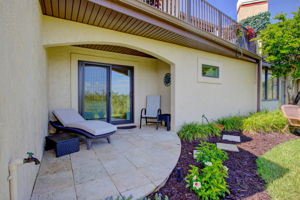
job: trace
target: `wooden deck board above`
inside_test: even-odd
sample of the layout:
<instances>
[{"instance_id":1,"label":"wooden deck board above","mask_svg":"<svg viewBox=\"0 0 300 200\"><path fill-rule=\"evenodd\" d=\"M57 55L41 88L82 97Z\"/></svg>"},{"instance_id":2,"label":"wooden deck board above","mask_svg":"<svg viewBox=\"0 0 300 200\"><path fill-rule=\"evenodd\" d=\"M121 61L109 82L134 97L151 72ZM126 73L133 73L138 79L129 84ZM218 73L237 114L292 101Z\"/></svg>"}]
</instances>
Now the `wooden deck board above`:
<instances>
[{"instance_id":1,"label":"wooden deck board above","mask_svg":"<svg viewBox=\"0 0 300 200\"><path fill-rule=\"evenodd\" d=\"M135 9L127 7L121 7L125 5L119 5L118 1L98 0L65 0L61 1L55 0L40 0L42 11L44 15L51 16L100 27L144 37L188 47L236 58L239 53L238 48L221 39L220 41L228 46L219 43L214 35L212 39L206 38L201 35L194 33L185 27L183 28L177 27L157 17L150 16ZM249 52L245 51L243 56L238 57L255 63L258 56Z\"/></svg>"}]
</instances>

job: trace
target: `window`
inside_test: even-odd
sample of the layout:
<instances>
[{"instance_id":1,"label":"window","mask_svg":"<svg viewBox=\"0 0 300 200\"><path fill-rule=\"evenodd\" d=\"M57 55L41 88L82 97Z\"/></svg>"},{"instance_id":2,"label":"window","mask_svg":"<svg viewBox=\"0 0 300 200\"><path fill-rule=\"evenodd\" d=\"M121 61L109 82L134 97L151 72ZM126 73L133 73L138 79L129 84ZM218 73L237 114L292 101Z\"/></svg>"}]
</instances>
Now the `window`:
<instances>
[{"instance_id":1,"label":"window","mask_svg":"<svg viewBox=\"0 0 300 200\"><path fill-rule=\"evenodd\" d=\"M219 78L219 67L205 64L202 64L202 76L207 77L215 78Z\"/></svg>"},{"instance_id":2,"label":"window","mask_svg":"<svg viewBox=\"0 0 300 200\"><path fill-rule=\"evenodd\" d=\"M275 77L272 75L272 71L267 69L268 68L264 68L262 71L262 99L265 100L278 100L279 98L279 79Z\"/></svg>"}]
</instances>

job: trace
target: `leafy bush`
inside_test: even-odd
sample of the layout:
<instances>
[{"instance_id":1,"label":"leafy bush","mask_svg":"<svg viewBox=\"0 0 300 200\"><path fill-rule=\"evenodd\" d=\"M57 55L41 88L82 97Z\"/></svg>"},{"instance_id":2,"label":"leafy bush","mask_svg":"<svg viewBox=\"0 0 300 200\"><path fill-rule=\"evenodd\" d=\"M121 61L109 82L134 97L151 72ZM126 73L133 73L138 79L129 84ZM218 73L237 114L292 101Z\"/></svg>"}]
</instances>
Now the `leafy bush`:
<instances>
[{"instance_id":1,"label":"leafy bush","mask_svg":"<svg viewBox=\"0 0 300 200\"><path fill-rule=\"evenodd\" d=\"M220 161L216 161L210 165L208 165L202 169L202 173L201 174L199 168L193 165L190 165L191 169L190 168L189 173L186 178L187 185L186 186L196 193L199 199L206 200L217 200L226 195L226 193L229 193L228 186L225 180L228 177L227 168L224 167Z\"/></svg>"},{"instance_id":2,"label":"leafy bush","mask_svg":"<svg viewBox=\"0 0 300 200\"><path fill-rule=\"evenodd\" d=\"M227 131L241 131L243 126L243 120L247 117L241 116L228 116L230 117L225 117L221 118L216 121L217 124L220 124L224 126L224 130Z\"/></svg>"},{"instance_id":3,"label":"leafy bush","mask_svg":"<svg viewBox=\"0 0 300 200\"><path fill-rule=\"evenodd\" d=\"M196 122L191 122L193 123L188 123L183 125L179 131L178 134L180 138L186 140L191 141L197 139L204 139L210 136L219 136L221 133L220 129L215 126L211 124L200 124Z\"/></svg>"},{"instance_id":4,"label":"leafy bush","mask_svg":"<svg viewBox=\"0 0 300 200\"><path fill-rule=\"evenodd\" d=\"M219 199L229 193L228 186L225 180L228 176L228 171L227 167L223 166L222 162L229 158L228 157L227 153L217 148L215 144L205 142L201 142L196 149L198 152L196 156L196 160L205 167L201 170L196 166L190 165L191 169L188 171L188 175L186 176L186 180L187 184L186 187L190 189L196 193L199 199L208 200L215 200Z\"/></svg>"},{"instance_id":5,"label":"leafy bush","mask_svg":"<svg viewBox=\"0 0 300 200\"><path fill-rule=\"evenodd\" d=\"M207 165L207 163L215 163L213 162L218 161L222 162L228 159L228 156L226 152L222 150L217 148L216 144L209 143L205 142L201 142L198 147L196 147L197 152L196 155L196 161L203 165Z\"/></svg>"},{"instance_id":6,"label":"leafy bush","mask_svg":"<svg viewBox=\"0 0 300 200\"><path fill-rule=\"evenodd\" d=\"M259 112L252 115L244 120L243 121L243 131L246 133L284 133L288 132L287 128L286 128L288 124L287 119L285 118L280 110L275 110L277 111L263 112Z\"/></svg>"}]
</instances>

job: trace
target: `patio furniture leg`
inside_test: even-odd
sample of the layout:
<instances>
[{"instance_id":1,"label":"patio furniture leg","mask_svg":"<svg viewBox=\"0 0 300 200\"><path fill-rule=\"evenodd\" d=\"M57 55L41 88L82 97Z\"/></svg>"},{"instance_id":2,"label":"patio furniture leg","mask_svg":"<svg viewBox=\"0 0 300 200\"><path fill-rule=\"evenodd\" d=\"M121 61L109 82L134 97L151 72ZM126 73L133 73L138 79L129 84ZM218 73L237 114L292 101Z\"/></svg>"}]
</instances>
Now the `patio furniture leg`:
<instances>
[{"instance_id":1,"label":"patio furniture leg","mask_svg":"<svg viewBox=\"0 0 300 200\"><path fill-rule=\"evenodd\" d=\"M108 136L107 139L108 143L110 143L110 136Z\"/></svg>"},{"instance_id":2,"label":"patio furniture leg","mask_svg":"<svg viewBox=\"0 0 300 200\"><path fill-rule=\"evenodd\" d=\"M87 149L90 150L92 145L92 140L87 138L86 141Z\"/></svg>"},{"instance_id":3,"label":"patio furniture leg","mask_svg":"<svg viewBox=\"0 0 300 200\"><path fill-rule=\"evenodd\" d=\"M142 115L140 118L140 128L141 130L142 120Z\"/></svg>"}]
</instances>

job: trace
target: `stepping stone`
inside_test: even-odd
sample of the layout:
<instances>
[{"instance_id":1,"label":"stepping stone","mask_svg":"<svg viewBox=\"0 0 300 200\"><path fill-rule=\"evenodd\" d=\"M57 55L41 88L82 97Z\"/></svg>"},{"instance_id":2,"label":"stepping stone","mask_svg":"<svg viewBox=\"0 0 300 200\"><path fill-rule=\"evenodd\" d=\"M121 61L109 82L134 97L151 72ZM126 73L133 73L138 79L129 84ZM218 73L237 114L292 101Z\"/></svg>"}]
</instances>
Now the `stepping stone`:
<instances>
[{"instance_id":1,"label":"stepping stone","mask_svg":"<svg viewBox=\"0 0 300 200\"><path fill-rule=\"evenodd\" d=\"M241 142L240 136L225 135L223 135L222 139L225 140L236 142Z\"/></svg>"},{"instance_id":2,"label":"stepping stone","mask_svg":"<svg viewBox=\"0 0 300 200\"><path fill-rule=\"evenodd\" d=\"M193 150L193 158L196 159L196 155L199 150Z\"/></svg>"},{"instance_id":3,"label":"stepping stone","mask_svg":"<svg viewBox=\"0 0 300 200\"><path fill-rule=\"evenodd\" d=\"M239 151L236 145L232 144L218 143L217 142L217 147L220 149L227 151L239 152Z\"/></svg>"}]
</instances>

